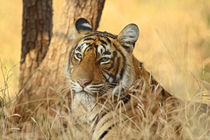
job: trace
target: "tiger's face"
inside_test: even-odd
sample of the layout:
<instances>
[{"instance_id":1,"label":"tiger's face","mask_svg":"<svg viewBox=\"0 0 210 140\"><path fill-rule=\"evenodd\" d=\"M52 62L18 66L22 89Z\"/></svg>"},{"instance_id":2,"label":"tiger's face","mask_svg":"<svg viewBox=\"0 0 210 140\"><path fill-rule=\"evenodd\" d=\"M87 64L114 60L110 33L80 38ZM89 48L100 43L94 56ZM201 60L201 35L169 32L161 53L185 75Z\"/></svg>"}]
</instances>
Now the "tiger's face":
<instances>
[{"instance_id":1,"label":"tiger's face","mask_svg":"<svg viewBox=\"0 0 210 140\"><path fill-rule=\"evenodd\" d=\"M73 94L81 100L83 100L82 102L90 101L94 101L96 96L105 94L109 90L119 91L118 89L121 85L121 87L125 88L131 85L135 79L135 71L132 64L133 58L132 51L134 47L135 43L138 38L139 34L139 30L136 24L129 24L122 30L118 36L105 32L92 31L92 27L86 19L81 18L75 23L76 31L76 36L74 45L69 53L69 57L67 69L68 75L70 82L70 87Z\"/></svg>"}]
</instances>

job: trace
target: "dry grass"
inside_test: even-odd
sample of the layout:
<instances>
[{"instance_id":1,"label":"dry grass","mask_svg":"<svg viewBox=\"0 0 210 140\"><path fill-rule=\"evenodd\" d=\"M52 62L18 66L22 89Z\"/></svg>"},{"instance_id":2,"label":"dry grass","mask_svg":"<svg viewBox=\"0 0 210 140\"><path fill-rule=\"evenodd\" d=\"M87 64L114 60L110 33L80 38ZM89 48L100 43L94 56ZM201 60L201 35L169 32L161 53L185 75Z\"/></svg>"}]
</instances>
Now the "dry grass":
<instances>
[{"instance_id":1,"label":"dry grass","mask_svg":"<svg viewBox=\"0 0 210 140\"><path fill-rule=\"evenodd\" d=\"M99 30L105 30L113 33L118 34L123 27L131 22L135 23L140 27L141 33L140 38L137 43L134 53L137 58L144 62L145 66L149 69L162 85L174 95L189 100L197 100L205 102L210 102L210 38L210 2L206 0L201 1L193 0L183 0L185 1L171 0L167 1L161 0L154 1L148 0L134 0L130 1L120 0L107 1L103 13ZM32 130L33 133L25 132L19 132L16 125L6 129L7 120L10 116L6 113L8 112L7 104L11 104L12 99L10 97L14 96L17 92L21 37L21 1L11 2L13 1L4 1L1 7L0 14L3 20L0 21L0 27L1 37L0 44L1 48L0 55L0 97L3 97L3 103L0 109L0 134L2 139L37 139L40 137L44 139L86 139L90 138L88 127L86 124L79 124L68 111L62 111L62 109L58 111L56 117L50 116L41 111L33 119L33 124L25 124L26 130ZM191 103L187 103L179 108L180 116L174 118L184 126L182 132L182 139L209 139L210 135L210 118L208 113L203 113L197 117L198 107ZM130 128L125 129L122 127L117 129L119 135L126 135L137 140L140 137L144 139L173 139L175 134L171 126L174 122L168 122L163 118L159 118L158 126L164 125L154 134L150 133L150 129L153 122L147 120L154 120L157 118L148 118L146 117L142 123L137 124L141 131L137 131ZM54 30L57 30L63 1L54 1L54 7L55 11L54 22ZM65 121L66 129L62 126ZM151 116L148 112L147 116ZM206 96L200 96L205 94Z\"/></svg>"},{"instance_id":2,"label":"dry grass","mask_svg":"<svg viewBox=\"0 0 210 140\"><path fill-rule=\"evenodd\" d=\"M195 139L208 140L210 136L210 107L204 106L189 102L185 102L172 98L168 100L160 106L160 102L155 100L157 99L161 93L152 93L144 92L143 86L136 87L141 83L137 83L136 86L130 88L130 92L132 103L129 104L133 107L137 102L138 106L128 111L124 112L127 107L119 100L117 103L113 104L113 100L109 93L105 100L105 108L101 111L109 113L103 117L112 118L117 125L111 129L111 131L107 134L105 138L110 139L146 139L181 139L185 140L190 139ZM22 130L21 132L18 125L9 121L13 118L21 116L14 114L8 114L8 107L2 107L0 121L1 124L0 129L0 134L3 139L92 139L91 134L92 130L90 126L87 122L83 122L70 111L69 104L66 104L66 99L61 97L59 101L65 104L58 104L56 108L50 108L46 110L39 109L38 112L31 117L28 122L21 123ZM48 110L54 111L55 115L49 115ZM131 113L133 117L129 117ZM110 120L105 119L105 122ZM155 108L156 112L153 112Z\"/></svg>"}]
</instances>

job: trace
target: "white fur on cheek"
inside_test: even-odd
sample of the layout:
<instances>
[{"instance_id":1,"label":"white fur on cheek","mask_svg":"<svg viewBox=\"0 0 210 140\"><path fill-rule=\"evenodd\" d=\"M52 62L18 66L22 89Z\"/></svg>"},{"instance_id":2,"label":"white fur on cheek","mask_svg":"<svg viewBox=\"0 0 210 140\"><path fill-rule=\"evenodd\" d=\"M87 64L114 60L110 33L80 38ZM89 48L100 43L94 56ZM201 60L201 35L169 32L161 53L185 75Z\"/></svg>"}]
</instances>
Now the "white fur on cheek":
<instances>
[{"instance_id":1,"label":"white fur on cheek","mask_svg":"<svg viewBox=\"0 0 210 140\"><path fill-rule=\"evenodd\" d=\"M91 118L89 116L91 115L92 111L95 107L96 106L96 102L94 98L86 93L82 92L75 94L73 99L71 105L72 112L77 119L83 122L86 122L91 120Z\"/></svg>"},{"instance_id":2,"label":"white fur on cheek","mask_svg":"<svg viewBox=\"0 0 210 140\"><path fill-rule=\"evenodd\" d=\"M70 86L71 87L71 91L72 90L76 93L81 92L82 91L82 87L78 84L80 83L74 82L72 82Z\"/></svg>"},{"instance_id":3,"label":"white fur on cheek","mask_svg":"<svg viewBox=\"0 0 210 140\"><path fill-rule=\"evenodd\" d=\"M85 110L88 111L92 110L92 109L95 105L96 102L94 97L93 97L89 94L86 92L84 92L82 88L79 84L80 83L74 82L72 82L71 86L71 90L72 90L74 95L73 98L72 104L72 108L74 111L74 112L78 110L78 108L82 107L84 111Z\"/></svg>"},{"instance_id":4,"label":"white fur on cheek","mask_svg":"<svg viewBox=\"0 0 210 140\"><path fill-rule=\"evenodd\" d=\"M79 92L81 93L76 93L74 96L74 100L76 100L80 102L84 105L87 106L91 105L95 103L95 99L91 96L88 94L84 92Z\"/></svg>"},{"instance_id":5,"label":"white fur on cheek","mask_svg":"<svg viewBox=\"0 0 210 140\"><path fill-rule=\"evenodd\" d=\"M131 73L131 68L127 65L125 69L125 71L123 77L121 81L122 85L128 87L132 85L133 81L132 79L134 78L131 77L132 73L131 75L132 71Z\"/></svg>"},{"instance_id":6,"label":"white fur on cheek","mask_svg":"<svg viewBox=\"0 0 210 140\"><path fill-rule=\"evenodd\" d=\"M85 106L89 106L88 107L90 110L95 103L96 103L95 99L96 98L91 95L98 93L100 90L104 85L105 84L101 84L93 85L92 84L88 85L83 89L79 83L75 82L71 82L71 83L70 87L74 95L74 96L73 100L77 100L75 101L79 102Z\"/></svg>"}]
</instances>

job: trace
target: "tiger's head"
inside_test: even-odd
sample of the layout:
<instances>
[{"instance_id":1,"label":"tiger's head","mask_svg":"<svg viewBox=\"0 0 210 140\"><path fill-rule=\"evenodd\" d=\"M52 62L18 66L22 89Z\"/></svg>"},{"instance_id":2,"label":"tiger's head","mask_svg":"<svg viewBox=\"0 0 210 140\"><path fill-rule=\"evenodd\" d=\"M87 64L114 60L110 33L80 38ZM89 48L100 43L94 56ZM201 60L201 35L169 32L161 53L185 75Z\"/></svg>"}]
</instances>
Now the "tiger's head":
<instances>
[{"instance_id":1,"label":"tiger's head","mask_svg":"<svg viewBox=\"0 0 210 140\"><path fill-rule=\"evenodd\" d=\"M124 90L131 85L136 79L136 72L133 64L134 58L133 54L132 54L134 47L139 35L139 30L137 24L130 24L125 27L118 35L114 35L106 32L93 31L93 29L89 22L85 18L81 18L76 21L75 26L75 42L69 54L67 69L68 76L70 80L70 87L72 92L74 96L83 102L94 102L94 97L97 95L101 95L109 90L113 91L118 92L119 86L123 87Z\"/></svg>"}]
</instances>

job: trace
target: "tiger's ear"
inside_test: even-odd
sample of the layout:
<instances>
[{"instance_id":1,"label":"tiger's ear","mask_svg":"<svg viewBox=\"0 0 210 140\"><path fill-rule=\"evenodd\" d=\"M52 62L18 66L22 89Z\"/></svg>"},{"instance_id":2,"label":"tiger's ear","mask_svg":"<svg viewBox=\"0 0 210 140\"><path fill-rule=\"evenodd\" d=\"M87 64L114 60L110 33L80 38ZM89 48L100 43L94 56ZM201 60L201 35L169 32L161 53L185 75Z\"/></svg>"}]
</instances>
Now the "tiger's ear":
<instances>
[{"instance_id":1,"label":"tiger's ear","mask_svg":"<svg viewBox=\"0 0 210 140\"><path fill-rule=\"evenodd\" d=\"M135 24L129 24L119 33L118 37L118 41L119 40L123 48L125 48L128 52L132 52L134 48L135 44L135 43L137 40L139 36L139 29L137 25Z\"/></svg>"},{"instance_id":2,"label":"tiger's ear","mask_svg":"<svg viewBox=\"0 0 210 140\"><path fill-rule=\"evenodd\" d=\"M78 33L80 33L84 31L92 31L93 29L90 23L84 18L79 18L75 23L75 27Z\"/></svg>"}]
</instances>

